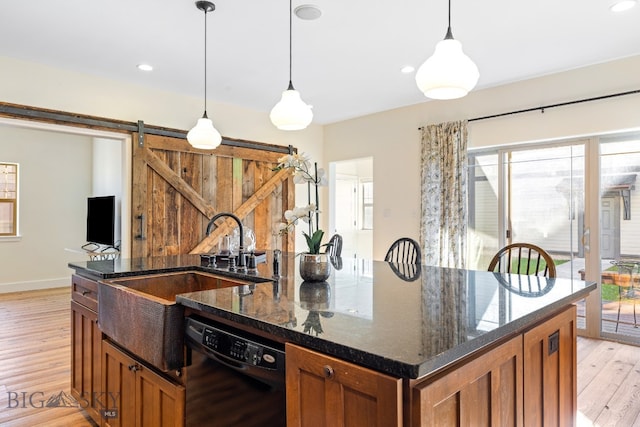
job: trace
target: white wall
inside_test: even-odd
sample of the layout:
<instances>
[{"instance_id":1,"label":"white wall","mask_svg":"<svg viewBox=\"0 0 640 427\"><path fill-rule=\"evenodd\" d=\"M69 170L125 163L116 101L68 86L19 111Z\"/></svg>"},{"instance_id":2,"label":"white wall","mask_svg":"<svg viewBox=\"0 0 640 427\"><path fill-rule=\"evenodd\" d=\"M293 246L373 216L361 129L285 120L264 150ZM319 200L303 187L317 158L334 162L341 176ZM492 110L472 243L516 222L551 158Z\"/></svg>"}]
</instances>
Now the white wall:
<instances>
[{"instance_id":1,"label":"white wall","mask_svg":"<svg viewBox=\"0 0 640 427\"><path fill-rule=\"evenodd\" d=\"M448 121L466 119L516 110L640 89L640 55L630 58L487 89L473 91L465 98L448 101L432 101L325 126L324 159L328 162L370 156L374 157L374 228L373 257L381 260L392 241L401 236L419 238L420 195L420 126ZM534 112L469 123L470 148L553 139L640 128L640 94L628 96L545 110L544 114Z\"/></svg>"},{"instance_id":2,"label":"white wall","mask_svg":"<svg viewBox=\"0 0 640 427\"><path fill-rule=\"evenodd\" d=\"M79 248L85 241L86 219L86 198L91 192L92 149L89 137L17 127L0 123L0 160L19 163L19 238L0 239L0 293L26 289L48 288L69 284L67 262L84 259L81 254L69 252L64 248Z\"/></svg>"},{"instance_id":3,"label":"white wall","mask_svg":"<svg viewBox=\"0 0 640 427\"><path fill-rule=\"evenodd\" d=\"M145 87L125 84L116 81L0 56L0 67L3 77L0 81L0 101L134 122L142 119L146 124L186 130L190 129L202 114L202 98L188 97ZM307 153L323 167L322 150L323 127L313 124L303 131L288 132L278 130L270 123L268 111L262 112L217 102L213 99L207 99L207 113L223 136L282 145L291 145ZM280 98L282 89L274 89L274 105Z\"/></svg>"},{"instance_id":4,"label":"white wall","mask_svg":"<svg viewBox=\"0 0 640 427\"><path fill-rule=\"evenodd\" d=\"M114 229L114 237L116 245L122 240L121 225L122 221L123 179L123 166L125 162L123 154L123 142L104 138L93 138L93 164L92 187L92 196L107 196L114 195L116 204L115 208L116 214Z\"/></svg>"},{"instance_id":5,"label":"white wall","mask_svg":"<svg viewBox=\"0 0 640 427\"><path fill-rule=\"evenodd\" d=\"M3 77L0 81L0 102L12 103L133 122L142 120L145 124L187 130L191 128L202 113L202 99L182 96L145 87L124 84L115 81L11 58L0 57L0 69ZM314 124L302 131L288 132L277 130L271 123L268 116L269 112L261 112L219 103L209 98L207 102L209 116L222 134L227 137L256 141L286 146L291 145L306 153L322 167L327 168L322 157L323 127ZM51 283L60 283L60 269L67 274L66 284L71 271L67 267L67 261L39 260L38 269L34 268L32 253L22 253L20 262L5 262L4 255L12 252L15 242L0 241L0 289L3 284L20 282L20 289L36 288L23 283L36 280L47 280ZM43 221L50 227L72 211L86 223L86 198L91 191L91 169L86 170L86 188L81 191L67 186L67 194L81 203L74 208L65 204L64 213L52 208L40 212ZM73 239L68 236L61 238L61 247L74 247L84 242L85 226L79 229L81 235ZM7 149L18 151L23 148L17 141L6 139ZM46 147L55 152L62 150L54 137ZM131 218L123 217L123 233L127 233ZM274 89L274 104L280 99L281 89ZM306 199L306 193L300 185L296 196ZM31 234L30 225L22 222L22 231ZM74 164L67 159L64 168L74 168ZM7 152L4 147L0 149L0 157L4 158ZM326 191L322 191L321 198L326 207ZM34 153L23 152L26 158L38 156ZM301 233L296 233L298 243L303 242ZM90 166L92 157L88 154L85 163ZM43 185L44 178L36 180L39 185ZM124 208L123 216L130 210Z\"/></svg>"}]
</instances>

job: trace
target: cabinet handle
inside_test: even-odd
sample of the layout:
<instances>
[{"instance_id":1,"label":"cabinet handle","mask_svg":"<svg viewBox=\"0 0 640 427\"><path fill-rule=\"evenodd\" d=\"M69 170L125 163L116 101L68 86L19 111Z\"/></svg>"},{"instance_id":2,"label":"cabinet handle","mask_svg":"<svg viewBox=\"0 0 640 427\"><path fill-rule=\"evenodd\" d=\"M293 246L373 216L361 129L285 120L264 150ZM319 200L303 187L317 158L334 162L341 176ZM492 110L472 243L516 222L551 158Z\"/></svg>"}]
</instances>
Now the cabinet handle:
<instances>
[{"instance_id":1,"label":"cabinet handle","mask_svg":"<svg viewBox=\"0 0 640 427\"><path fill-rule=\"evenodd\" d=\"M84 296L91 293L91 291L87 290L83 291L82 292L82 296Z\"/></svg>"},{"instance_id":2,"label":"cabinet handle","mask_svg":"<svg viewBox=\"0 0 640 427\"><path fill-rule=\"evenodd\" d=\"M330 379L332 379L334 376L334 371L332 367L328 365L326 365L323 367L323 371L325 378Z\"/></svg>"},{"instance_id":3,"label":"cabinet handle","mask_svg":"<svg viewBox=\"0 0 640 427\"><path fill-rule=\"evenodd\" d=\"M581 238L584 249L588 252L590 252L590 230L591 229L587 228L583 231L583 235L582 238Z\"/></svg>"},{"instance_id":4,"label":"cabinet handle","mask_svg":"<svg viewBox=\"0 0 640 427\"><path fill-rule=\"evenodd\" d=\"M139 370L139 369L138 365L134 364L130 365L129 364L128 368L130 371L135 372Z\"/></svg>"}]
</instances>

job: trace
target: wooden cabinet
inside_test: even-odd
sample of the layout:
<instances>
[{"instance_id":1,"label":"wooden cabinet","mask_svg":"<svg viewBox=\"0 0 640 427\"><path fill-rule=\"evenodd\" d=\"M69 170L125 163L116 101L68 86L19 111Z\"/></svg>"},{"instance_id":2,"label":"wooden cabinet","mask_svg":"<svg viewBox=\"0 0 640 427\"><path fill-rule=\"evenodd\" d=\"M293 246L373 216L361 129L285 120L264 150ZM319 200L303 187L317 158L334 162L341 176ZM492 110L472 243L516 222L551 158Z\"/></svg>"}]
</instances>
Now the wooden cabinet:
<instances>
[{"instance_id":1,"label":"wooden cabinet","mask_svg":"<svg viewBox=\"0 0 640 427\"><path fill-rule=\"evenodd\" d=\"M522 404L523 394L522 336L518 336L492 350L433 379L429 379L415 385L412 389L412 426L454 426L458 425L497 426L523 426Z\"/></svg>"},{"instance_id":2,"label":"wooden cabinet","mask_svg":"<svg viewBox=\"0 0 640 427\"><path fill-rule=\"evenodd\" d=\"M102 345L103 351L102 364L103 372L102 379L104 390L109 401L109 407L104 418L104 426L155 426L159 427L184 426L185 422L185 388L181 385L173 382L157 373L150 367L140 362L111 343L105 340Z\"/></svg>"},{"instance_id":3,"label":"wooden cabinet","mask_svg":"<svg viewBox=\"0 0 640 427\"><path fill-rule=\"evenodd\" d=\"M324 426L397 426L402 426L402 380L319 353L290 344L286 344L286 369L287 427L300 426L309 427Z\"/></svg>"},{"instance_id":4,"label":"wooden cabinet","mask_svg":"<svg viewBox=\"0 0 640 427\"><path fill-rule=\"evenodd\" d=\"M103 407L101 377L101 350L102 334L97 323L97 282L78 276L73 274L72 279L71 324L71 394L87 412L96 423L101 424L101 411Z\"/></svg>"},{"instance_id":5,"label":"wooden cabinet","mask_svg":"<svg viewBox=\"0 0 640 427\"><path fill-rule=\"evenodd\" d=\"M572 306L553 319L533 328L524 334L524 382L525 386L524 419L526 426L571 426L575 424L575 415L577 411L577 366L576 343L577 338L576 327L576 307Z\"/></svg>"},{"instance_id":6,"label":"wooden cabinet","mask_svg":"<svg viewBox=\"0 0 640 427\"><path fill-rule=\"evenodd\" d=\"M454 426L467 425L490 426L571 426L575 424L577 409L576 309L573 305L498 346L458 364L435 376L411 381L406 419L411 426Z\"/></svg>"},{"instance_id":7,"label":"wooden cabinet","mask_svg":"<svg viewBox=\"0 0 640 427\"><path fill-rule=\"evenodd\" d=\"M98 315L97 282L77 275L72 275L71 327L71 393L98 425L109 426L149 425L158 426L184 426L185 388L163 377L106 341L97 323Z\"/></svg>"}]
</instances>

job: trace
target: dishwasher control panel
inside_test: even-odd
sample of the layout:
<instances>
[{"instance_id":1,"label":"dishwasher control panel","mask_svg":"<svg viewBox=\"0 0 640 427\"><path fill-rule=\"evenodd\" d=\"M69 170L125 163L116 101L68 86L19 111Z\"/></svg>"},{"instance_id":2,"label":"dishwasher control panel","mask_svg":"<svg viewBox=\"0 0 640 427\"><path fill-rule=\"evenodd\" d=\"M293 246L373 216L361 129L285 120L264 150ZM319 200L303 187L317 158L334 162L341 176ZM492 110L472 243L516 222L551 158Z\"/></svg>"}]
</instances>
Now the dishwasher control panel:
<instances>
[{"instance_id":1,"label":"dishwasher control panel","mask_svg":"<svg viewBox=\"0 0 640 427\"><path fill-rule=\"evenodd\" d=\"M202 344L206 347L215 352L241 362L247 363L252 365L275 369L277 355L276 351L265 346L220 330L206 325L203 332Z\"/></svg>"},{"instance_id":2,"label":"dishwasher control panel","mask_svg":"<svg viewBox=\"0 0 640 427\"><path fill-rule=\"evenodd\" d=\"M193 344L198 344L206 351L216 356L221 356L225 359L259 368L273 370L284 370L284 351L244 335L240 332L225 330L220 326L189 317L188 316L186 328L187 339Z\"/></svg>"}]
</instances>

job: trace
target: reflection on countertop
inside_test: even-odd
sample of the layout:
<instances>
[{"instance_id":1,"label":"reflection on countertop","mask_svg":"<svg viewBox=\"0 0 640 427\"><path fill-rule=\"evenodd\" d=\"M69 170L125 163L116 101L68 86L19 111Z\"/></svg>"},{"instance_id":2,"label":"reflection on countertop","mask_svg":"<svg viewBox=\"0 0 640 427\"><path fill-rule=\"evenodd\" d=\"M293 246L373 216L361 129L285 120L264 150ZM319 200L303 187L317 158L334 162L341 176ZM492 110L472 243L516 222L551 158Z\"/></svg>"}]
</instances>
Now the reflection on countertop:
<instances>
[{"instance_id":1,"label":"reflection on countertop","mask_svg":"<svg viewBox=\"0 0 640 427\"><path fill-rule=\"evenodd\" d=\"M528 278L486 272L422 266L417 269L376 261L345 259L341 270L334 271L327 282L311 286L292 274L279 280L282 291L277 300L271 284L257 284L254 294L245 296L246 301L233 305L219 303L221 297L231 298L234 290L224 289L183 295L178 298L183 305L268 333L283 342L293 342L394 375L412 378L422 376L453 362L504 337L522 330L529 325L586 296L596 285L577 280L541 278L544 291L534 296L524 294L504 284L519 282ZM216 293L218 303L207 303L211 293ZM411 271L411 281L401 274L397 271ZM288 313L275 320L273 312Z\"/></svg>"},{"instance_id":2,"label":"reflection on countertop","mask_svg":"<svg viewBox=\"0 0 640 427\"><path fill-rule=\"evenodd\" d=\"M328 280L319 284L303 283L297 271L297 259L294 254L282 254L279 277L273 275L273 254L267 250L265 262L258 264L256 273L251 275L201 267L199 255L180 255L168 257L91 261L69 264L79 273L97 279L192 270L209 271L250 280L256 284L181 294L175 299L178 303L227 322L268 335L278 342L293 342L365 366L400 377L415 378L428 374L494 342L515 333L584 297L595 288L595 283L571 279L555 279L535 278L539 282L531 283L528 276L506 275L487 272L412 265L396 265L385 262L357 259L341 259L341 269L334 269ZM534 292L523 292L530 287Z\"/></svg>"}]
</instances>

